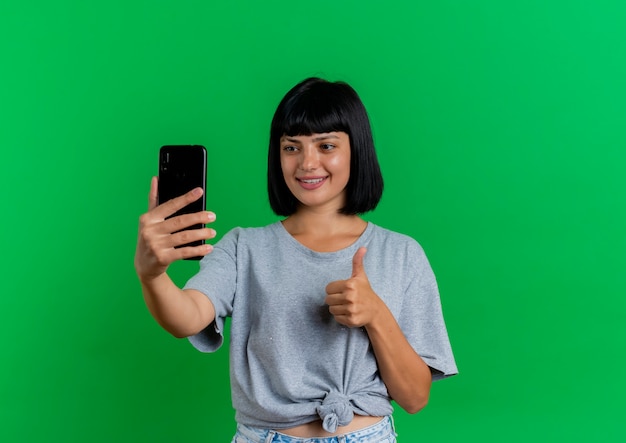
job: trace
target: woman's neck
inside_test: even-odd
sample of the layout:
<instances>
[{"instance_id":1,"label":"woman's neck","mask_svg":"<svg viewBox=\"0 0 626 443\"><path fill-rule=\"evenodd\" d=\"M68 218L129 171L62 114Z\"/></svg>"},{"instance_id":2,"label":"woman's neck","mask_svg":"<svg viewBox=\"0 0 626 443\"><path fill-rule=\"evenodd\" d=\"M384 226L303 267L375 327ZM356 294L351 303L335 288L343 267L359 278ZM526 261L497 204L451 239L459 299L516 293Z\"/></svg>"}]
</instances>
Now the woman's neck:
<instances>
[{"instance_id":1,"label":"woman's neck","mask_svg":"<svg viewBox=\"0 0 626 443\"><path fill-rule=\"evenodd\" d=\"M333 252L346 248L355 242L366 229L367 223L356 215L347 215L336 212L327 212L313 211L301 208L282 222L286 230L299 242L310 249L320 252Z\"/></svg>"}]
</instances>

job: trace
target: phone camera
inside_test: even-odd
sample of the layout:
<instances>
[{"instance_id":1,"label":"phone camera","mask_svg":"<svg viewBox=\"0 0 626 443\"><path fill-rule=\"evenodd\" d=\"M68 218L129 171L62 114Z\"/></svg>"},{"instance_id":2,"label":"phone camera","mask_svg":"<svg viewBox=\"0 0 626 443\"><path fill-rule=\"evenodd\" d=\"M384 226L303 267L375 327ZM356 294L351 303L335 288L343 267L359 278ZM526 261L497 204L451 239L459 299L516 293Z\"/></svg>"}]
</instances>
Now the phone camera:
<instances>
[{"instance_id":1,"label":"phone camera","mask_svg":"<svg viewBox=\"0 0 626 443\"><path fill-rule=\"evenodd\" d=\"M170 157L168 152L161 152L161 156L160 167L161 172L168 172L169 169Z\"/></svg>"}]
</instances>

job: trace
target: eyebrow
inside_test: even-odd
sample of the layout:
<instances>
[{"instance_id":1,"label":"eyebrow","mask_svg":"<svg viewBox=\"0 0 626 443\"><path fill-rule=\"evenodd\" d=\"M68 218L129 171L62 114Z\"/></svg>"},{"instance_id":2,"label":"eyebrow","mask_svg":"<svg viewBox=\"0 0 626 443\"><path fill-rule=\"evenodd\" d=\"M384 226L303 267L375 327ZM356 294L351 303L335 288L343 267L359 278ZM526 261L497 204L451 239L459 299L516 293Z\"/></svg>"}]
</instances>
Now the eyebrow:
<instances>
[{"instance_id":1,"label":"eyebrow","mask_svg":"<svg viewBox=\"0 0 626 443\"><path fill-rule=\"evenodd\" d=\"M324 141L322 140L333 139L339 139L339 136L332 134L324 134L317 137L313 138L312 142ZM298 143L301 141L297 139L287 136L283 136L282 139L293 143Z\"/></svg>"}]
</instances>

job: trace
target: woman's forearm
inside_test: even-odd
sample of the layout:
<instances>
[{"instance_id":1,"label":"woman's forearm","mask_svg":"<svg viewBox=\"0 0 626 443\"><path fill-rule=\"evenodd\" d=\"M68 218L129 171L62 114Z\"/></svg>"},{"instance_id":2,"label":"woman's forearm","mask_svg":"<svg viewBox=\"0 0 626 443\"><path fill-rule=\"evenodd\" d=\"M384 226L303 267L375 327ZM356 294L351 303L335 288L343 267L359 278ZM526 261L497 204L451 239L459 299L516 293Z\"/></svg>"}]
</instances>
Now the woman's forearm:
<instances>
[{"instance_id":1,"label":"woman's forearm","mask_svg":"<svg viewBox=\"0 0 626 443\"><path fill-rule=\"evenodd\" d=\"M392 314L385 306L375 320L366 327L377 361L380 373L390 395L403 409L410 413L415 413L425 407L428 401L432 379L430 369L408 342Z\"/></svg>"},{"instance_id":2,"label":"woman's forearm","mask_svg":"<svg viewBox=\"0 0 626 443\"><path fill-rule=\"evenodd\" d=\"M182 290L175 285L167 274L164 273L154 278L140 281L145 302L151 314L162 327L171 334L177 337L186 337L198 333L215 319L215 311L213 305L205 295L195 290Z\"/></svg>"}]
</instances>

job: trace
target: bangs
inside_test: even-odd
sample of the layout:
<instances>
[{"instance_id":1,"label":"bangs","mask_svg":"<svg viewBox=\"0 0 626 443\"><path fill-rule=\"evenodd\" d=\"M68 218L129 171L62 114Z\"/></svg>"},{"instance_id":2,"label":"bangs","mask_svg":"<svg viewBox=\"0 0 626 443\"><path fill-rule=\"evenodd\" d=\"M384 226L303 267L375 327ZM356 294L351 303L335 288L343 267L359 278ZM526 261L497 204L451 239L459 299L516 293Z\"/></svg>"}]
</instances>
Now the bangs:
<instances>
[{"instance_id":1,"label":"bangs","mask_svg":"<svg viewBox=\"0 0 626 443\"><path fill-rule=\"evenodd\" d=\"M278 134L283 135L295 136L302 135L310 135L316 133L324 133L336 131L349 133L350 124L349 120L346 116L345 103L340 103L341 98L327 94L320 94L318 90L316 95L313 91L306 91L309 92L295 98L284 107L284 115L279 119L280 123L279 127L275 128Z\"/></svg>"}]
</instances>

